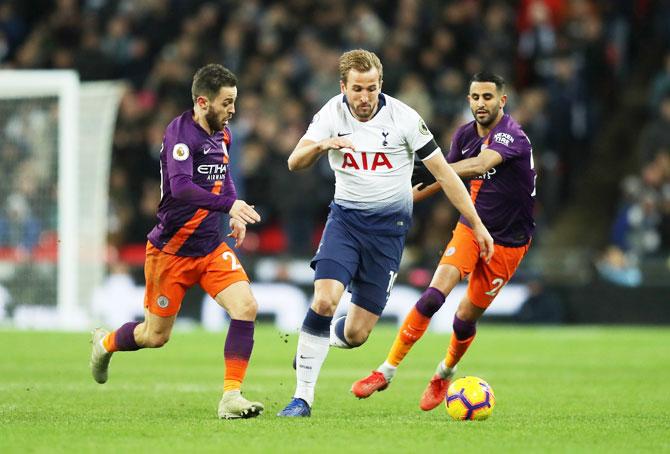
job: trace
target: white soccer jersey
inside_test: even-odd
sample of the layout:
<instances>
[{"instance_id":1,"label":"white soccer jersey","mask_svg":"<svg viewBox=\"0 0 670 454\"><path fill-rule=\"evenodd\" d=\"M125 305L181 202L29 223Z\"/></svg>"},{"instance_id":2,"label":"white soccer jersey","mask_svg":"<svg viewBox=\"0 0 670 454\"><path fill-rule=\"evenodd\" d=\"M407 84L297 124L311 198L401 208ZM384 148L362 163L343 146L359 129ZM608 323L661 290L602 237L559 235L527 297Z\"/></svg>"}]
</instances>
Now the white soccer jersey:
<instances>
[{"instance_id":1,"label":"white soccer jersey","mask_svg":"<svg viewBox=\"0 0 670 454\"><path fill-rule=\"evenodd\" d=\"M330 99L314 117L303 138L316 142L335 136L346 136L353 143L356 150L346 149L328 151L329 163L336 176L334 201L345 208L370 209L375 211L379 209L398 208L404 211L412 207L411 177L415 151L424 160L442 151L435 144L433 136L417 112L399 100L384 94L379 95L379 110L372 119L362 122L353 117L347 104L345 96L340 94Z\"/></svg>"}]
</instances>

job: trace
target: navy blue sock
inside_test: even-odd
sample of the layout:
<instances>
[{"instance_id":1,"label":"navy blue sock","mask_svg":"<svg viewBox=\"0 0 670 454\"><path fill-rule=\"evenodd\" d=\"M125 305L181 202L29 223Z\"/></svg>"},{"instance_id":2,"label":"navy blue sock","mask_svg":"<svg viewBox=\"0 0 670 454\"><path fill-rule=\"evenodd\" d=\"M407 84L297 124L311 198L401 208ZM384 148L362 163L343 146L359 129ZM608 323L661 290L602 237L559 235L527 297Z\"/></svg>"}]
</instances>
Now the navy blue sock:
<instances>
[{"instance_id":1,"label":"navy blue sock","mask_svg":"<svg viewBox=\"0 0 670 454\"><path fill-rule=\"evenodd\" d=\"M320 337L329 337L330 326L333 316L324 316L317 313L311 308L309 308L302 325L301 330L309 334Z\"/></svg>"}]
</instances>

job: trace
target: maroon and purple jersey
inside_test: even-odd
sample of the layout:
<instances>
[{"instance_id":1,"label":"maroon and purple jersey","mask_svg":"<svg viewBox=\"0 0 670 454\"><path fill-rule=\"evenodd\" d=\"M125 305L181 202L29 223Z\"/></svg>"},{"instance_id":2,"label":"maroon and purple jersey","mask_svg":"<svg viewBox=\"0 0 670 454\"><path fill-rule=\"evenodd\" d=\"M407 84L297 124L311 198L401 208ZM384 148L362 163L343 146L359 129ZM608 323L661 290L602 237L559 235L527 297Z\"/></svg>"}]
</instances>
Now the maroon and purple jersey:
<instances>
[{"instance_id":1,"label":"maroon and purple jersey","mask_svg":"<svg viewBox=\"0 0 670 454\"><path fill-rule=\"evenodd\" d=\"M475 120L462 126L455 132L447 159L451 163L477 156L481 150L488 148L502 155L503 162L483 175L469 179L467 183L477 212L496 243L504 246L515 247L527 244L533 235L535 224L533 217L535 194L535 172L530 141L518 123L506 113L497 125L484 138L478 135ZM469 225L466 219L461 215L460 222Z\"/></svg>"},{"instance_id":2,"label":"maroon and purple jersey","mask_svg":"<svg viewBox=\"0 0 670 454\"><path fill-rule=\"evenodd\" d=\"M205 256L219 246L222 241L220 227L220 212L228 212L237 198L235 187L228 169L231 135L228 128L210 135L193 119L194 111L190 110L175 118L166 129L161 151L161 200L157 211L158 223L148 235L148 240L157 248L172 255L196 257Z\"/></svg>"}]
</instances>

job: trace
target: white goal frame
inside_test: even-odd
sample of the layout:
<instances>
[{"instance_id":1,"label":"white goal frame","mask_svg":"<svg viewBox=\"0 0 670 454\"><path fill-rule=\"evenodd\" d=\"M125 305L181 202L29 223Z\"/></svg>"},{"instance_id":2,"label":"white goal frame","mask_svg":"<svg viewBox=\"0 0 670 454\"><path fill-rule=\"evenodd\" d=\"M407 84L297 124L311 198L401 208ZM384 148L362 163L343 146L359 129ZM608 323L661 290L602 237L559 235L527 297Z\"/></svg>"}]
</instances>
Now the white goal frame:
<instances>
[{"instance_id":1,"label":"white goal frame","mask_svg":"<svg viewBox=\"0 0 670 454\"><path fill-rule=\"evenodd\" d=\"M0 75L0 97L5 99L51 97L56 97L58 101L59 124L57 141L58 159L58 254L57 305L59 313L59 328L80 327L86 316L78 300L78 279L77 266L79 243L77 215L78 211L78 181L77 176L79 149L79 95L80 83L78 75L74 70L1 70Z\"/></svg>"}]
</instances>

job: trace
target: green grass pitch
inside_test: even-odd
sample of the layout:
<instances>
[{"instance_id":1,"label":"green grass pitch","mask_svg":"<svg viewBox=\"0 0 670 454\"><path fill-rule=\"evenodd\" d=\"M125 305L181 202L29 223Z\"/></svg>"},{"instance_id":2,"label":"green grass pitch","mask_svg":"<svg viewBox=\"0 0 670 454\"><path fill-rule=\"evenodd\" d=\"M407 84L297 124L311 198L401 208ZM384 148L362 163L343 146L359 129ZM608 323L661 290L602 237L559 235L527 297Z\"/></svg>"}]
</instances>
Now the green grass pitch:
<instances>
[{"instance_id":1,"label":"green grass pitch","mask_svg":"<svg viewBox=\"0 0 670 454\"><path fill-rule=\"evenodd\" d=\"M498 402L491 418L482 422L458 422L449 420L442 406L427 414L418 408L418 399L449 339L444 335L426 334L406 359L389 389L366 400L357 400L348 392L351 384L382 362L395 334L395 327L380 324L364 347L349 351L332 349L321 373L313 415L310 419L284 419L274 416L292 396L295 378L291 366L297 335L284 336L269 324L257 327L255 348L244 389L248 397L264 401L267 412L257 419L224 421L215 418L223 374L222 354L225 334L196 331L176 332L164 349L115 354L107 385L94 384L88 368L89 334L0 331L0 453L51 452L224 452L228 453L267 452L416 452L670 452L670 332L669 328L591 327L548 328L480 324L477 339L460 365L459 375L478 375L491 383Z\"/></svg>"}]
</instances>

